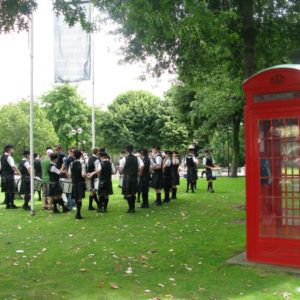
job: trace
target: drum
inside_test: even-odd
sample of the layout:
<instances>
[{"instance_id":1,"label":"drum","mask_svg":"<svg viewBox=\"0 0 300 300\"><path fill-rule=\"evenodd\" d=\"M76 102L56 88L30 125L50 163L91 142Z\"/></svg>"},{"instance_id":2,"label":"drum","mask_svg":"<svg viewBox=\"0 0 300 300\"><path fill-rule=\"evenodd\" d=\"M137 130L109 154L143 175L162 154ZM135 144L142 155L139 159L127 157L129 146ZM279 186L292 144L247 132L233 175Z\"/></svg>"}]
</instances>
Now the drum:
<instances>
[{"instance_id":1,"label":"drum","mask_svg":"<svg viewBox=\"0 0 300 300\"><path fill-rule=\"evenodd\" d=\"M216 168L212 170L212 176L215 178L219 176L220 176L221 172L221 168Z\"/></svg>"},{"instance_id":2,"label":"drum","mask_svg":"<svg viewBox=\"0 0 300 300\"><path fill-rule=\"evenodd\" d=\"M119 182L118 187L121 188L122 188L123 184L123 176L121 173L119 176Z\"/></svg>"},{"instance_id":3,"label":"drum","mask_svg":"<svg viewBox=\"0 0 300 300\"><path fill-rule=\"evenodd\" d=\"M42 180L38 178L34 178L34 191L36 191L40 192L42 188Z\"/></svg>"},{"instance_id":4,"label":"drum","mask_svg":"<svg viewBox=\"0 0 300 300\"><path fill-rule=\"evenodd\" d=\"M72 193L72 185L73 187L71 179L67 179L63 178L64 179L60 179L61 189L62 189L62 193L68 194Z\"/></svg>"},{"instance_id":5,"label":"drum","mask_svg":"<svg viewBox=\"0 0 300 300\"><path fill-rule=\"evenodd\" d=\"M85 182L86 186L86 190L89 191L91 190L91 179L87 178L86 178Z\"/></svg>"},{"instance_id":6,"label":"drum","mask_svg":"<svg viewBox=\"0 0 300 300\"><path fill-rule=\"evenodd\" d=\"M99 178L95 178L94 183L94 189L97 190L98 190L99 184Z\"/></svg>"}]
</instances>

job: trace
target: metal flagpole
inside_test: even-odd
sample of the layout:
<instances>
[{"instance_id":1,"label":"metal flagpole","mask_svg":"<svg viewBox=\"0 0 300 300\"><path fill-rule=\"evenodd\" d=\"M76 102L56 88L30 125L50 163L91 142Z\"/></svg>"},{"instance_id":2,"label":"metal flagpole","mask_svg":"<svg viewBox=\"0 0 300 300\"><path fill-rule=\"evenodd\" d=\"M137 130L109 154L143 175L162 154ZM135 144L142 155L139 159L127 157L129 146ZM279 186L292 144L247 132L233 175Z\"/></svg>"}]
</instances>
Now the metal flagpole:
<instances>
[{"instance_id":1,"label":"metal flagpole","mask_svg":"<svg viewBox=\"0 0 300 300\"><path fill-rule=\"evenodd\" d=\"M30 183L31 205L31 210L30 215L33 216L35 215L34 206L34 170L33 155L34 157L33 150L33 108L34 92L33 87L34 89L34 69L33 71L34 63L33 64L34 56L34 40L33 42L34 36L34 18L33 13L32 11L31 20L31 26L30 47L30 69L31 73L30 80L31 80L30 85L31 89L30 104Z\"/></svg>"},{"instance_id":2,"label":"metal flagpole","mask_svg":"<svg viewBox=\"0 0 300 300\"><path fill-rule=\"evenodd\" d=\"M92 89L92 147L95 147L95 109L94 105L95 99L95 85L94 66L94 35L92 31L91 33L91 63ZM91 6L91 16L92 24L94 21L94 15L93 17L94 12L93 3Z\"/></svg>"}]
</instances>

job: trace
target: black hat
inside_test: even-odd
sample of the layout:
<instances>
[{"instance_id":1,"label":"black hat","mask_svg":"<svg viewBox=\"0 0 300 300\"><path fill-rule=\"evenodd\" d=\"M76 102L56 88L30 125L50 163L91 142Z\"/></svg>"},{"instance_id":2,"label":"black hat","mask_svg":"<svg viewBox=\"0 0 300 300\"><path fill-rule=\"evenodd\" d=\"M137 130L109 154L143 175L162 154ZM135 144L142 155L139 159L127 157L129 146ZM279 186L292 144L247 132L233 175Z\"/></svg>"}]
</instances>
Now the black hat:
<instances>
[{"instance_id":1,"label":"black hat","mask_svg":"<svg viewBox=\"0 0 300 300\"><path fill-rule=\"evenodd\" d=\"M152 149L161 150L161 148L157 145L156 145L152 147L154 148Z\"/></svg>"},{"instance_id":2,"label":"black hat","mask_svg":"<svg viewBox=\"0 0 300 300\"><path fill-rule=\"evenodd\" d=\"M148 153L152 153L152 150L148 150Z\"/></svg>"},{"instance_id":3,"label":"black hat","mask_svg":"<svg viewBox=\"0 0 300 300\"><path fill-rule=\"evenodd\" d=\"M105 148L100 148L99 151L100 153L105 152Z\"/></svg>"},{"instance_id":4,"label":"black hat","mask_svg":"<svg viewBox=\"0 0 300 300\"><path fill-rule=\"evenodd\" d=\"M58 158L58 155L55 153L51 153L50 155L50 159L51 161Z\"/></svg>"},{"instance_id":5,"label":"black hat","mask_svg":"<svg viewBox=\"0 0 300 300\"><path fill-rule=\"evenodd\" d=\"M176 150L171 153L176 154L178 155L179 154L178 151L177 152Z\"/></svg>"},{"instance_id":6,"label":"black hat","mask_svg":"<svg viewBox=\"0 0 300 300\"><path fill-rule=\"evenodd\" d=\"M210 150L206 149L208 150L205 150L205 153L210 153Z\"/></svg>"},{"instance_id":7,"label":"black hat","mask_svg":"<svg viewBox=\"0 0 300 300\"><path fill-rule=\"evenodd\" d=\"M82 156L82 154L80 150L74 150L73 153L75 158L78 159Z\"/></svg>"},{"instance_id":8,"label":"black hat","mask_svg":"<svg viewBox=\"0 0 300 300\"><path fill-rule=\"evenodd\" d=\"M121 154L125 154L126 152L127 151L123 150L122 149Z\"/></svg>"},{"instance_id":9,"label":"black hat","mask_svg":"<svg viewBox=\"0 0 300 300\"><path fill-rule=\"evenodd\" d=\"M8 149L12 149L14 147L10 144L9 144L4 147L4 151L5 153Z\"/></svg>"},{"instance_id":10,"label":"black hat","mask_svg":"<svg viewBox=\"0 0 300 300\"><path fill-rule=\"evenodd\" d=\"M195 151L195 149L193 148L189 148L188 151Z\"/></svg>"},{"instance_id":11,"label":"black hat","mask_svg":"<svg viewBox=\"0 0 300 300\"><path fill-rule=\"evenodd\" d=\"M172 152L168 150L164 151L166 153L164 154L171 155Z\"/></svg>"},{"instance_id":12,"label":"black hat","mask_svg":"<svg viewBox=\"0 0 300 300\"><path fill-rule=\"evenodd\" d=\"M100 155L100 157L108 157L107 153L105 152L101 152Z\"/></svg>"},{"instance_id":13,"label":"black hat","mask_svg":"<svg viewBox=\"0 0 300 300\"><path fill-rule=\"evenodd\" d=\"M132 152L133 150L133 145L132 144L128 144L126 147L126 148L128 152Z\"/></svg>"},{"instance_id":14,"label":"black hat","mask_svg":"<svg viewBox=\"0 0 300 300\"><path fill-rule=\"evenodd\" d=\"M23 151L23 156L26 156L30 154L30 151L26 150Z\"/></svg>"}]
</instances>

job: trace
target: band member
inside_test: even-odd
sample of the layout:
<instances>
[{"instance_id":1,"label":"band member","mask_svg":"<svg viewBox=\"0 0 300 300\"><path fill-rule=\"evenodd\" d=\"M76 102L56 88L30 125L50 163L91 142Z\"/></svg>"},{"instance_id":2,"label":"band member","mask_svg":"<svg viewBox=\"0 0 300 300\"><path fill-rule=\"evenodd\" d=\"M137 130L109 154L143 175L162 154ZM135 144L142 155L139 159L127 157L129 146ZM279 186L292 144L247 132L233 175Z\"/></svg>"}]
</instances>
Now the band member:
<instances>
[{"instance_id":1,"label":"band member","mask_svg":"<svg viewBox=\"0 0 300 300\"><path fill-rule=\"evenodd\" d=\"M46 150L46 156L42 157L41 163L42 173L42 179L43 195L42 199L43 203L43 208L46 209L52 210L53 208L52 204L53 200L51 196L49 196L49 189L50 179L48 170L49 168L50 160L50 156L53 152L54 151L50 148ZM47 197L49 197L49 204L47 207Z\"/></svg>"},{"instance_id":2,"label":"band member","mask_svg":"<svg viewBox=\"0 0 300 300\"><path fill-rule=\"evenodd\" d=\"M14 204L15 182L14 177L14 173L16 173L20 176L22 175L21 174L14 162L14 160L12 156L13 151L13 147L9 144L10 145L6 145L4 149L4 153L1 158L1 186L2 190L5 194L6 202L6 209L12 209L19 208Z\"/></svg>"},{"instance_id":3,"label":"band member","mask_svg":"<svg viewBox=\"0 0 300 300\"><path fill-rule=\"evenodd\" d=\"M96 172L97 175L99 175L99 187L98 185L99 201L98 212L103 213L101 212L106 213L109 200L109 195L113 195L112 180L112 174L116 174L116 170L114 166L109 160L108 156L106 152L102 152L100 155L100 163Z\"/></svg>"},{"instance_id":4,"label":"band member","mask_svg":"<svg viewBox=\"0 0 300 300\"><path fill-rule=\"evenodd\" d=\"M99 148L95 147L93 148L92 149L92 155L88 160L87 171L90 175L90 173L94 173L92 176L87 178L87 179L89 182L88 186L90 187L89 205L88 210L95 210L95 209L92 204L94 199L96 203L99 210L99 202L97 198L95 183L95 181L98 177L97 173L96 175L96 170L98 170L100 162L98 156L99 152Z\"/></svg>"},{"instance_id":5,"label":"band member","mask_svg":"<svg viewBox=\"0 0 300 300\"><path fill-rule=\"evenodd\" d=\"M180 163L180 159L177 151L173 151L172 155L171 174L172 195L171 199L177 199L177 187L180 183L179 168Z\"/></svg>"},{"instance_id":6,"label":"band member","mask_svg":"<svg viewBox=\"0 0 300 300\"><path fill-rule=\"evenodd\" d=\"M148 194L149 192L150 175L155 165L152 161L152 164L149 157L147 149L144 148L139 151L139 154L140 158L143 162L144 166L142 173L139 178L138 191L142 196L143 203L138 207L141 208L149 208Z\"/></svg>"},{"instance_id":7,"label":"band member","mask_svg":"<svg viewBox=\"0 0 300 300\"><path fill-rule=\"evenodd\" d=\"M49 196L54 198L53 199L53 204L54 208L53 209L53 213L60 213L57 206L59 203L63 208L63 212L68 212L69 210L65 205L62 199L62 190L59 181L60 176L63 172L63 168L62 165L60 169L58 169L56 164L58 160L58 154L54 153L53 152L50 156L51 161L49 165L48 170L50 180L49 187Z\"/></svg>"},{"instance_id":8,"label":"band member","mask_svg":"<svg viewBox=\"0 0 300 300\"><path fill-rule=\"evenodd\" d=\"M74 154L75 149L76 151L76 147L71 147L68 151L69 156L64 158L64 162L63 167L64 165L64 170L65 174L68 179L71 179L71 175L69 173L69 167L71 164L75 159ZM69 209L73 209L73 206L74 208L76 204L74 199L72 197L72 193L66 193L67 201L67 206Z\"/></svg>"},{"instance_id":9,"label":"band member","mask_svg":"<svg viewBox=\"0 0 300 300\"><path fill-rule=\"evenodd\" d=\"M195 169L197 170L198 160L195 156L194 153L194 148L191 148L188 150L189 152L185 159L185 167L187 167L187 186L186 193L188 193L189 189L189 185L191 185L191 189L193 194L195 189L196 179L197 179Z\"/></svg>"},{"instance_id":10,"label":"band member","mask_svg":"<svg viewBox=\"0 0 300 300\"><path fill-rule=\"evenodd\" d=\"M23 157L20 163L19 164L19 168L21 175L21 181L20 194L25 196L24 197L24 202L23 206L22 206L24 210L30 210L30 208L28 204L30 200L31 191L30 188L30 161L29 163L30 155L30 151L26 150L23 153Z\"/></svg>"},{"instance_id":11,"label":"band member","mask_svg":"<svg viewBox=\"0 0 300 300\"><path fill-rule=\"evenodd\" d=\"M81 215L82 199L85 198L85 184L86 170L86 166L84 162L79 159L83 156L80 150L74 150L73 152L75 160L70 164L68 172L71 176L72 180L72 199L75 199L76 206L77 208L77 212L75 216L76 219L84 219Z\"/></svg>"},{"instance_id":12,"label":"band member","mask_svg":"<svg viewBox=\"0 0 300 300\"><path fill-rule=\"evenodd\" d=\"M132 154L133 150L133 145L128 143L127 148L128 156L120 161L120 172L124 174L123 184L122 189L122 193L126 198L129 208L127 212L130 213L135 213L135 203L136 195L138 187L138 175L141 175L143 170L144 165L141 159L138 158Z\"/></svg>"},{"instance_id":13,"label":"band member","mask_svg":"<svg viewBox=\"0 0 300 300\"><path fill-rule=\"evenodd\" d=\"M156 193L156 201L151 204L153 205L162 205L161 198L161 190L163 186L162 166L163 161L162 158L160 151L160 147L157 145L153 147L153 161L155 164L155 166L153 170L152 181L152 188L154 188Z\"/></svg>"},{"instance_id":14,"label":"band member","mask_svg":"<svg viewBox=\"0 0 300 300\"><path fill-rule=\"evenodd\" d=\"M207 191L214 193L213 184L213 179L214 179L212 175L212 171L215 166L209 150L205 150L205 156L203 159L203 165L206 169L206 176L208 183Z\"/></svg>"},{"instance_id":15,"label":"band member","mask_svg":"<svg viewBox=\"0 0 300 300\"><path fill-rule=\"evenodd\" d=\"M166 203L170 202L170 200L169 193L172 186L171 179L171 151L165 151L165 156L163 160L163 184L165 197L163 202Z\"/></svg>"},{"instance_id":16,"label":"band member","mask_svg":"<svg viewBox=\"0 0 300 300\"><path fill-rule=\"evenodd\" d=\"M65 158L66 156L66 155L62 150L62 146L58 144L58 145L55 146L55 151L57 155L57 161L56 165L57 169L61 169L62 166ZM62 177L66 177L64 173L63 172L59 175Z\"/></svg>"},{"instance_id":17,"label":"band member","mask_svg":"<svg viewBox=\"0 0 300 300\"><path fill-rule=\"evenodd\" d=\"M38 153L36 151L34 154L34 171L35 177L40 177L38 178L42 179L42 174L41 161ZM38 191L39 198L38 201L41 201L41 191Z\"/></svg>"}]
</instances>

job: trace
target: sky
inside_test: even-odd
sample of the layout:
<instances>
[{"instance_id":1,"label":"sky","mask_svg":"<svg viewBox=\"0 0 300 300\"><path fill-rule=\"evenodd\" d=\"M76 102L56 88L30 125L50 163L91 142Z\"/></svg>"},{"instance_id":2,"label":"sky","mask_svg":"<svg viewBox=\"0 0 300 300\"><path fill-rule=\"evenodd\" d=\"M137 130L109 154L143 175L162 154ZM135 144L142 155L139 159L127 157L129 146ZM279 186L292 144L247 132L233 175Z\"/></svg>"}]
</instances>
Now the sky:
<instances>
[{"instance_id":1,"label":"sky","mask_svg":"<svg viewBox=\"0 0 300 300\"><path fill-rule=\"evenodd\" d=\"M120 65L119 61L122 57L117 54L119 48L121 44L119 38L108 34L107 31L111 28L110 25L94 35L95 53L95 105L100 106L104 108L111 103L120 94L130 90L146 90L162 98L164 93L171 87L172 81L175 77L167 73L163 75L160 79L148 77L146 81L142 81L137 78L145 71L146 66L142 64L130 64ZM16 33L0 34L0 106L11 102L15 102L23 98L30 99L30 73L29 32ZM39 7L34 16L34 94L35 100L43 94L54 88L54 61L53 38L53 13L51 0L38 0ZM92 88L91 81L83 81L78 84L78 91L86 100L88 104L91 104L92 94Z\"/></svg>"}]
</instances>

